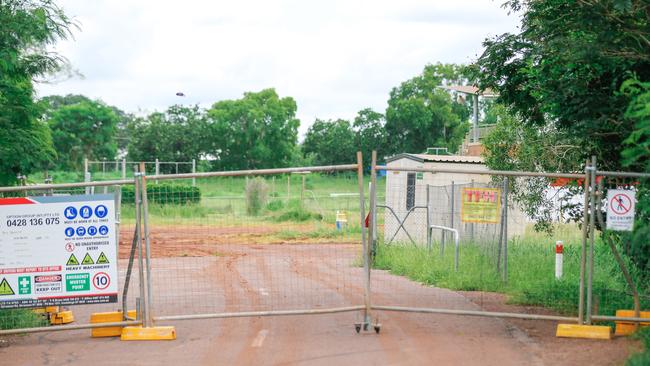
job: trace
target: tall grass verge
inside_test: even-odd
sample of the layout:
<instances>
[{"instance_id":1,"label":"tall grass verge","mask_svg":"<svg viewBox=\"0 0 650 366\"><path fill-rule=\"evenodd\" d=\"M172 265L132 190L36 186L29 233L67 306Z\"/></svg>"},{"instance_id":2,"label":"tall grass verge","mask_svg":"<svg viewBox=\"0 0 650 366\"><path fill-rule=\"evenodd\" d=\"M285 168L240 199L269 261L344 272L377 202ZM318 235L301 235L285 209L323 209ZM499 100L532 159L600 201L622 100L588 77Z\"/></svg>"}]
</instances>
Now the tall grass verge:
<instances>
[{"instance_id":1,"label":"tall grass verge","mask_svg":"<svg viewBox=\"0 0 650 366\"><path fill-rule=\"evenodd\" d=\"M461 244L458 273L453 270L453 249L450 245L442 258L436 245L430 252L425 248L408 244L380 245L374 263L374 268L387 270L394 274L403 276L428 285L456 290L500 292L509 295L510 302L518 304L543 306L565 314L575 315L577 312L580 263L580 247L578 243L565 244L564 253L564 276L559 280L554 278L555 255L553 245L541 245L537 240L510 240L508 256L508 282L504 282L497 271L494 259L485 253L482 246L475 244ZM594 305L598 314L614 314L617 309L632 309L632 297L628 295L625 282L616 263L605 245L598 243L595 249L595 270L593 283ZM646 296L642 301L642 306L646 308L650 305L650 300Z\"/></svg>"}]
</instances>

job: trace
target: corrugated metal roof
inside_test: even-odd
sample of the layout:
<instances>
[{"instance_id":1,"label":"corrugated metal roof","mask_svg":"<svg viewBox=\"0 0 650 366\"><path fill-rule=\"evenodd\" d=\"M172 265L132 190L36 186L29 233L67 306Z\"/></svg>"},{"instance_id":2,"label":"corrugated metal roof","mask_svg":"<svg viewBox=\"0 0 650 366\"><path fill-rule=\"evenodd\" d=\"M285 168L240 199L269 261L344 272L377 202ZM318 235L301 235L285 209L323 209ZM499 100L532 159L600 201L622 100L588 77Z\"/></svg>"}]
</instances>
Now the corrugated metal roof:
<instances>
[{"instance_id":1,"label":"corrugated metal roof","mask_svg":"<svg viewBox=\"0 0 650 366\"><path fill-rule=\"evenodd\" d=\"M413 154L406 153L402 153L388 158L386 160L387 163L398 160L404 158L420 162L437 162L460 163L481 164L485 163L483 157L477 156L468 156L446 155Z\"/></svg>"}]
</instances>

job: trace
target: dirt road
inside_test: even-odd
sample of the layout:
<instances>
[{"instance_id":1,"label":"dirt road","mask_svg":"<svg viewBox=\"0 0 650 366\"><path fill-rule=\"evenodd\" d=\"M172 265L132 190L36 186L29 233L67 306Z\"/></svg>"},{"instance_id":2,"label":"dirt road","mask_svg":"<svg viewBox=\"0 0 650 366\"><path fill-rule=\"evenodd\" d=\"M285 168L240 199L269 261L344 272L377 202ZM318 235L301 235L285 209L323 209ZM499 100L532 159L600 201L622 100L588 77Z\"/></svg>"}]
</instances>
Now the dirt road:
<instances>
[{"instance_id":1,"label":"dirt road","mask_svg":"<svg viewBox=\"0 0 650 366\"><path fill-rule=\"evenodd\" d=\"M330 365L335 364L402 365L610 365L622 363L633 343L623 338L611 341L557 340L554 336L554 324L548 322L520 321L514 322L496 319L441 315L377 312L383 326L380 335L373 332L357 334L353 325L360 314L346 313L328 315L181 321L172 322L177 328L178 340L165 342L122 342L118 339L91 339L90 331L56 332L9 338L9 347L0 348L1 365L224 365ZM160 257L153 260L155 307L157 315L195 314L204 312L319 308L362 304L362 271L355 263L360 248L356 245L299 244L295 245L214 245L205 251L216 254L199 257ZM484 296L422 286L409 280L377 270L373 275L373 303L385 305L445 306L457 309L479 309L481 304L493 310L507 307L496 297L483 304ZM116 308L115 305L73 307L78 322L87 322L90 312ZM159 240L155 245L162 246L165 241Z\"/></svg>"}]
</instances>

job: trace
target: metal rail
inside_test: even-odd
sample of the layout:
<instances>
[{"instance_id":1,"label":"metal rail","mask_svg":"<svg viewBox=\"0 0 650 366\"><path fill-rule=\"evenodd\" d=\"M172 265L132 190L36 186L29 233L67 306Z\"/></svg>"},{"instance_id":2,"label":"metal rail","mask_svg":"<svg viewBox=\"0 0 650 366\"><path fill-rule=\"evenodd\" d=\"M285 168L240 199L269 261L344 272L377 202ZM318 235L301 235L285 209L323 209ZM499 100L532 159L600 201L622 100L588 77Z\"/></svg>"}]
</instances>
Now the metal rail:
<instances>
[{"instance_id":1,"label":"metal rail","mask_svg":"<svg viewBox=\"0 0 650 366\"><path fill-rule=\"evenodd\" d=\"M403 312L428 313L454 315L475 316L503 318L511 318L535 320L548 320L557 321L578 322L578 317L569 317L546 315L512 313L464 310L441 309L435 308L418 308L410 307L388 306L372 306L373 310Z\"/></svg>"},{"instance_id":2,"label":"metal rail","mask_svg":"<svg viewBox=\"0 0 650 366\"><path fill-rule=\"evenodd\" d=\"M348 164L344 165L318 166L308 167L282 168L251 170L228 171L195 173L170 174L150 175L147 176L148 179L162 180L169 179L206 178L210 177L233 176L271 175L276 174L281 174L303 172L322 172L345 171L350 171L357 170L358 166L357 164Z\"/></svg>"},{"instance_id":3,"label":"metal rail","mask_svg":"<svg viewBox=\"0 0 650 366\"><path fill-rule=\"evenodd\" d=\"M14 329L0 330L0 335L23 334L29 333L48 332L58 331L75 330L98 328L111 327L120 327L127 326L140 325L143 323L140 321L122 321L118 322L96 323L90 324L74 325L52 326L43 327L27 328Z\"/></svg>"},{"instance_id":4,"label":"metal rail","mask_svg":"<svg viewBox=\"0 0 650 366\"><path fill-rule=\"evenodd\" d=\"M577 173L557 173L541 172L519 171L487 170L465 169L428 168L406 167L399 167L377 166L375 170L398 171L436 173L455 173L466 174L489 175L509 176L518 177L535 177L560 178L583 179L585 175ZM625 172L605 171L595 171L596 176L650 178L650 173Z\"/></svg>"},{"instance_id":5,"label":"metal rail","mask_svg":"<svg viewBox=\"0 0 650 366\"><path fill-rule=\"evenodd\" d=\"M220 318L256 317L271 316L313 315L316 314L332 314L337 313L358 311L367 309L365 305L358 305L360 306L341 307L337 308L319 309L284 310L272 311L259 311L245 312L223 313L212 313L188 315L181 315L161 316L153 317L153 321L185 320Z\"/></svg>"},{"instance_id":6,"label":"metal rail","mask_svg":"<svg viewBox=\"0 0 650 366\"><path fill-rule=\"evenodd\" d=\"M125 185L134 184L133 179L124 179L120 180L112 180L104 181L84 182L71 183L49 184L42 184L22 186L16 186L0 187L0 192L28 191L31 190L44 190L64 188L76 188L83 187L102 186L121 185Z\"/></svg>"},{"instance_id":7,"label":"metal rail","mask_svg":"<svg viewBox=\"0 0 650 366\"><path fill-rule=\"evenodd\" d=\"M376 170L397 171L415 172L436 173L455 173L466 174L489 175L514 176L527 177L567 178L579 179L584 178L584 174L566 173L555 173L533 172L504 171L498 170L487 170L465 169L426 168L408 167L399 167L377 166Z\"/></svg>"},{"instance_id":8,"label":"metal rail","mask_svg":"<svg viewBox=\"0 0 650 366\"><path fill-rule=\"evenodd\" d=\"M455 246L455 252L454 265L455 271L458 271L459 263L459 234L458 230L454 228L431 224L428 229L430 233L434 229L440 229L440 230L452 232L454 236ZM428 235L429 240L428 245L429 251L432 245L431 240L432 235ZM441 243L441 255L444 255L444 245L445 244Z\"/></svg>"}]
</instances>

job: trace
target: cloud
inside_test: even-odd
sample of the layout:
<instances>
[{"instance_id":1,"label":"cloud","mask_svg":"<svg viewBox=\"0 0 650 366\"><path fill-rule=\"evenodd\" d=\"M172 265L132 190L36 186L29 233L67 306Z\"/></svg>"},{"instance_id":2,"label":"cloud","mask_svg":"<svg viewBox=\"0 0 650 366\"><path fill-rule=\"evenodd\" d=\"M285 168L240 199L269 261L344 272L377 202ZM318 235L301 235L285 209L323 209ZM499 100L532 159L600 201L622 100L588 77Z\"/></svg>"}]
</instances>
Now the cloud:
<instances>
[{"instance_id":1,"label":"cloud","mask_svg":"<svg viewBox=\"0 0 650 366\"><path fill-rule=\"evenodd\" d=\"M81 31L75 32L75 39L59 43L56 47L85 77L39 87L39 95L78 93L97 98L131 112L163 109L174 103L210 105L215 101L240 97L245 92L275 87L282 96L292 96L297 100L302 134L316 118L353 118L357 111L369 106L383 113L391 88L421 72L425 64L437 62L470 62L481 50L481 43L485 37L515 30L518 20L499 7L499 3L480 0L462 0L451 2L413 1L266 1L258 0L236 1L169 1L133 0L128 2L61 0L63 8L80 23ZM186 94L183 99L174 95L178 90Z\"/></svg>"}]
</instances>

